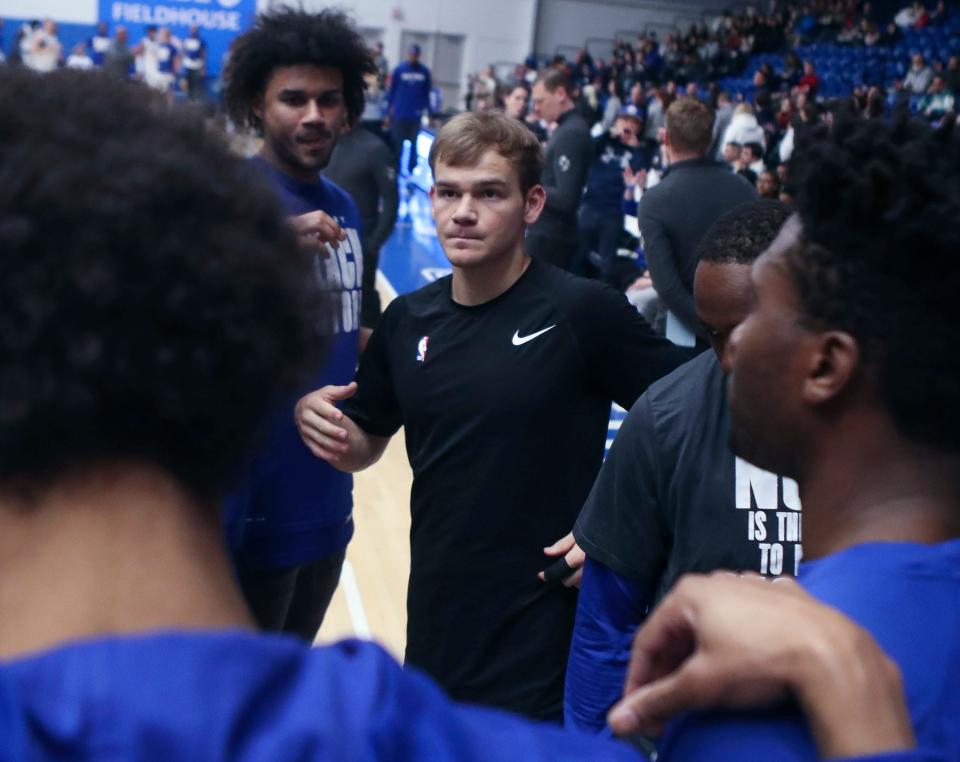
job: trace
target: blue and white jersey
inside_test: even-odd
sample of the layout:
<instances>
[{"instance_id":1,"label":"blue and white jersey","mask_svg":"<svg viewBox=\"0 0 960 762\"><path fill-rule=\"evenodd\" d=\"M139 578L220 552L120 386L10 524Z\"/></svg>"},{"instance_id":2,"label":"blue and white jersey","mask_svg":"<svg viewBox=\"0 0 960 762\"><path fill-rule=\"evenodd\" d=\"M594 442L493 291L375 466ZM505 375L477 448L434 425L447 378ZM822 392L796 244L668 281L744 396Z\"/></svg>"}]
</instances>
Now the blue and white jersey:
<instances>
[{"instance_id":1,"label":"blue and white jersey","mask_svg":"<svg viewBox=\"0 0 960 762\"><path fill-rule=\"evenodd\" d=\"M157 70L163 74L174 74L174 63L179 51L175 45L171 43L159 43L156 50L157 66Z\"/></svg>"},{"instance_id":2,"label":"blue and white jersey","mask_svg":"<svg viewBox=\"0 0 960 762\"><path fill-rule=\"evenodd\" d=\"M298 397L328 384L345 385L353 380L358 358L359 320L363 266L359 215L353 201L343 190L322 176L316 183L305 183L294 180L258 156L252 160L274 186L287 213L294 217L321 209L337 220L348 237L336 247L328 246L330 257L317 256L315 269L318 287L331 295L336 307L330 311L330 324L322 327L335 338L324 362L307 384L277 409L266 447L254 461L239 490L226 501L227 533L234 548L239 543L239 559L247 567L268 568L292 566L326 557L345 548L353 533L352 508L352 475L341 472L314 456L302 442L292 416ZM238 525L240 515L246 518Z\"/></svg>"},{"instance_id":3,"label":"blue and white jersey","mask_svg":"<svg viewBox=\"0 0 960 762\"><path fill-rule=\"evenodd\" d=\"M87 51L95 66L100 67L103 65L105 56L111 45L111 37L104 35L95 35L88 40Z\"/></svg>"},{"instance_id":4,"label":"blue and white jersey","mask_svg":"<svg viewBox=\"0 0 960 762\"><path fill-rule=\"evenodd\" d=\"M182 42L181 47L183 59L182 64L183 68L190 70L198 70L203 67L204 57L206 49L206 43L198 37L186 37Z\"/></svg>"}]
</instances>

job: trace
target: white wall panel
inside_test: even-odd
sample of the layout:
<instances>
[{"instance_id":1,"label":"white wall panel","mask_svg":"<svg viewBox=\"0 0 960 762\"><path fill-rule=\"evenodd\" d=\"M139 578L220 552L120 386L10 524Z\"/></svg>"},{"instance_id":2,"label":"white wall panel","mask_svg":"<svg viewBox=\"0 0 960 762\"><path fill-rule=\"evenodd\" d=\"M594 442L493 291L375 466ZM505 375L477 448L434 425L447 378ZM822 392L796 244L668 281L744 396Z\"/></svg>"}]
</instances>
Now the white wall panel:
<instances>
[{"instance_id":1,"label":"white wall panel","mask_svg":"<svg viewBox=\"0 0 960 762\"><path fill-rule=\"evenodd\" d=\"M0 0L0 18L41 19L49 17L63 23L94 24L97 20L98 5L97 0Z\"/></svg>"}]
</instances>

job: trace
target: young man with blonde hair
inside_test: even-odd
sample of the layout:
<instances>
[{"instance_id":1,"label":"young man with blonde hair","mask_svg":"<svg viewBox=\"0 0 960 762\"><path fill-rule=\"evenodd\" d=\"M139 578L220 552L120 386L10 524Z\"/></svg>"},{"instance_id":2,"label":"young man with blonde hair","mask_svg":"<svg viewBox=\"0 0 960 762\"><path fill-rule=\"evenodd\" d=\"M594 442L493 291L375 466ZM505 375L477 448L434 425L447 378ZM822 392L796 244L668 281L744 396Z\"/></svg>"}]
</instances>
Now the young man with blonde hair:
<instances>
[{"instance_id":1,"label":"young man with blonde hair","mask_svg":"<svg viewBox=\"0 0 960 762\"><path fill-rule=\"evenodd\" d=\"M355 383L345 386L327 386L299 401L297 423L310 451L335 467L350 472L369 467L380 457L390 437L403 425L413 472L411 550L406 661L427 671L456 699L501 706L539 719L560 720L564 671L576 604L576 593L561 585L545 585L536 577L544 564L543 548L568 532L602 462L611 400L627 407L649 384L679 364L685 355L654 334L618 291L571 275L525 254L524 231L543 211L546 194L540 180L542 153L538 141L522 123L496 112L459 114L439 132L430 156L435 182L431 195L438 237L453 268L452 275L395 300L385 311L362 358Z\"/></svg>"}]
</instances>

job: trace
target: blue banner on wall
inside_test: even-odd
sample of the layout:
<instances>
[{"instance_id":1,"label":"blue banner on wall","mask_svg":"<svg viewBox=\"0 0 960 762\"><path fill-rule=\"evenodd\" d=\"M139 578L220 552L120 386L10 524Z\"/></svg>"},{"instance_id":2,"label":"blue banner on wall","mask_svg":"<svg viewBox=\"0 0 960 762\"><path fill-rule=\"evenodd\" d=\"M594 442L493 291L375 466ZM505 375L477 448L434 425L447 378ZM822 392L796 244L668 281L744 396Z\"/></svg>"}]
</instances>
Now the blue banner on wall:
<instances>
[{"instance_id":1,"label":"blue banner on wall","mask_svg":"<svg viewBox=\"0 0 960 762\"><path fill-rule=\"evenodd\" d=\"M235 37L250 27L256 14L257 0L141 0L134 2L123 0L99 0L99 20L108 22L112 34L116 26L121 25L127 27L131 44L135 44L143 36L148 25L164 26L169 27L173 36L184 39L192 26L198 26L201 38L207 43L207 74L216 74L220 71L223 57Z\"/></svg>"}]
</instances>

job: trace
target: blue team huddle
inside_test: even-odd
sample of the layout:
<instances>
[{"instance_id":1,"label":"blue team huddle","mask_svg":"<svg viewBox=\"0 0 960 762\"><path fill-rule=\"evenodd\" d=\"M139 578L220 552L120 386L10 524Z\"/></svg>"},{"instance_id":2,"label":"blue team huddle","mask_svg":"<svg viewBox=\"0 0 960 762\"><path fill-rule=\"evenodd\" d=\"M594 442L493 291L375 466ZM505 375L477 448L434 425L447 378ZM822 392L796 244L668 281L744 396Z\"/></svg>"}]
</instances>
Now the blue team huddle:
<instances>
[{"instance_id":1,"label":"blue team huddle","mask_svg":"<svg viewBox=\"0 0 960 762\"><path fill-rule=\"evenodd\" d=\"M692 94L666 106L658 145L642 141L643 119L624 109L592 138L568 71L552 67L530 77L531 119L489 108L439 119L429 156L431 212L450 275L366 310L380 247L397 213L397 163L430 114L431 73L414 43L387 86L385 121L363 137L366 92L384 72L345 12L281 7L265 11L233 42L223 75L223 108L235 132L256 136L258 151L242 158L202 114L169 95L205 87L205 46L196 30L177 42L158 28L134 48L103 30L71 54L91 61L57 67L54 24L32 27L25 64L0 74L0 646L0 759L8 760L838 760L938 762L960 759L960 374L953 345L960 274L960 140L952 114L933 125L907 115L872 120L852 112L796 130L787 199L760 198L746 177L715 158L717 114ZM409 542L411 560L404 664L375 643L352 639L314 648L354 533L353 474L376 465L401 428L413 477ZM624 211L636 214L640 240L623 256ZM611 404L630 411L605 454Z\"/></svg>"}]
</instances>

